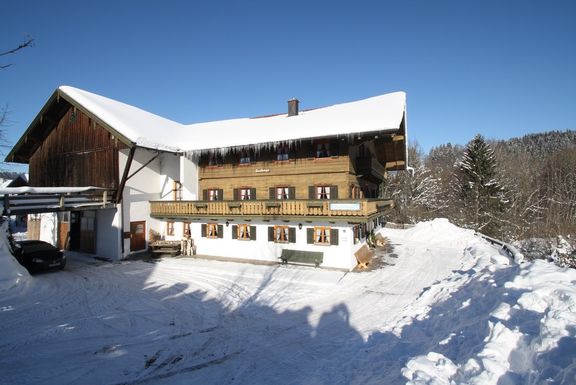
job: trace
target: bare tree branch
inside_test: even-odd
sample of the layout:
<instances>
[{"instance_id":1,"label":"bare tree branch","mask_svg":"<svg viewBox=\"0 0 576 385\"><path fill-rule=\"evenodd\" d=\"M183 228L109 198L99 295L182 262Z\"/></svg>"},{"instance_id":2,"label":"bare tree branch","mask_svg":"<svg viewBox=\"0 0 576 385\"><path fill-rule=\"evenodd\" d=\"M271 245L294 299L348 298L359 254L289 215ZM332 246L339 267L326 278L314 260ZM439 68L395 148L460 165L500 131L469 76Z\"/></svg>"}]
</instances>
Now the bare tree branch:
<instances>
[{"instance_id":1,"label":"bare tree branch","mask_svg":"<svg viewBox=\"0 0 576 385\"><path fill-rule=\"evenodd\" d=\"M15 53L25 48L33 46L34 39L32 38L28 38L27 40L15 48L2 52L0 52L0 56L4 56ZM9 67L13 64L9 63L11 64L0 64L0 69L4 69Z\"/></svg>"},{"instance_id":2,"label":"bare tree branch","mask_svg":"<svg viewBox=\"0 0 576 385\"><path fill-rule=\"evenodd\" d=\"M33 45L34 39L32 38L28 38L28 40L21 44L17 47L9 50L8 51L0 52L0 56L3 56L11 54L16 52L24 48L29 47Z\"/></svg>"}]
</instances>

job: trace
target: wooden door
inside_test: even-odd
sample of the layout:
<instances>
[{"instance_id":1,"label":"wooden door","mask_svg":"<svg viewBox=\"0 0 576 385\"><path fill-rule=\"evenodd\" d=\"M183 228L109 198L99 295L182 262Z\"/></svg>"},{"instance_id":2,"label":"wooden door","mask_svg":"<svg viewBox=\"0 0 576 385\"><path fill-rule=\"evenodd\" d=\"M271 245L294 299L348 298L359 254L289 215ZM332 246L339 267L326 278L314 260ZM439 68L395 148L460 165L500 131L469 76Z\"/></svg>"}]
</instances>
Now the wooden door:
<instances>
[{"instance_id":1,"label":"wooden door","mask_svg":"<svg viewBox=\"0 0 576 385\"><path fill-rule=\"evenodd\" d=\"M146 247L146 221L137 221L135 222L130 222L130 250L133 251L144 250Z\"/></svg>"},{"instance_id":2,"label":"wooden door","mask_svg":"<svg viewBox=\"0 0 576 385\"><path fill-rule=\"evenodd\" d=\"M95 211L83 211L81 216L80 227L80 247L79 251L87 253L96 253L96 215Z\"/></svg>"}]
</instances>

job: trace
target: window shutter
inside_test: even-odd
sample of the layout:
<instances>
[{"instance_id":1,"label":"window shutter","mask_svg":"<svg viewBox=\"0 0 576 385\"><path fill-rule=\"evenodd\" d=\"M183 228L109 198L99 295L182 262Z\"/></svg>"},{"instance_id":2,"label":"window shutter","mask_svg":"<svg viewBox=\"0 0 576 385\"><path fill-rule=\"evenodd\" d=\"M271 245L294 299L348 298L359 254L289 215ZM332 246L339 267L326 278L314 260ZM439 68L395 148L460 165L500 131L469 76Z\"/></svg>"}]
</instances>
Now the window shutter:
<instances>
[{"instance_id":1,"label":"window shutter","mask_svg":"<svg viewBox=\"0 0 576 385\"><path fill-rule=\"evenodd\" d=\"M218 199L216 200L223 200L223 189L218 189Z\"/></svg>"},{"instance_id":2,"label":"window shutter","mask_svg":"<svg viewBox=\"0 0 576 385\"><path fill-rule=\"evenodd\" d=\"M274 228L273 226L269 226L268 229L268 241L274 241Z\"/></svg>"},{"instance_id":3,"label":"window shutter","mask_svg":"<svg viewBox=\"0 0 576 385\"><path fill-rule=\"evenodd\" d=\"M314 229L312 228L308 228L307 231L307 243L310 244L314 244Z\"/></svg>"},{"instance_id":4,"label":"window shutter","mask_svg":"<svg viewBox=\"0 0 576 385\"><path fill-rule=\"evenodd\" d=\"M252 240L256 240L256 226L250 226L250 239Z\"/></svg>"},{"instance_id":5,"label":"window shutter","mask_svg":"<svg viewBox=\"0 0 576 385\"><path fill-rule=\"evenodd\" d=\"M207 232L206 230L207 226L206 224L202 224L201 227L201 235L202 237L206 237L206 232Z\"/></svg>"},{"instance_id":6,"label":"window shutter","mask_svg":"<svg viewBox=\"0 0 576 385\"><path fill-rule=\"evenodd\" d=\"M338 245L339 243L339 230L337 229L331 229L330 232L330 244L333 245Z\"/></svg>"},{"instance_id":7,"label":"window shutter","mask_svg":"<svg viewBox=\"0 0 576 385\"><path fill-rule=\"evenodd\" d=\"M208 191L209 190L205 189L203 191L203 200L206 201L208 200Z\"/></svg>"},{"instance_id":8,"label":"window shutter","mask_svg":"<svg viewBox=\"0 0 576 385\"><path fill-rule=\"evenodd\" d=\"M235 188L237 189L233 189L233 200L238 201L236 200L240 200L239 193L239 189Z\"/></svg>"},{"instance_id":9,"label":"window shutter","mask_svg":"<svg viewBox=\"0 0 576 385\"><path fill-rule=\"evenodd\" d=\"M332 185L334 186L330 186L330 195L331 199L338 199L338 186Z\"/></svg>"},{"instance_id":10,"label":"window shutter","mask_svg":"<svg viewBox=\"0 0 576 385\"><path fill-rule=\"evenodd\" d=\"M275 200L276 198L275 189L274 187L270 187L269 190L269 199L271 200Z\"/></svg>"},{"instance_id":11,"label":"window shutter","mask_svg":"<svg viewBox=\"0 0 576 385\"><path fill-rule=\"evenodd\" d=\"M295 191L295 187L290 187L288 188L289 194L289 199L296 199Z\"/></svg>"},{"instance_id":12,"label":"window shutter","mask_svg":"<svg viewBox=\"0 0 576 385\"><path fill-rule=\"evenodd\" d=\"M256 200L256 188L251 188L250 191L250 199L252 200Z\"/></svg>"},{"instance_id":13,"label":"window shutter","mask_svg":"<svg viewBox=\"0 0 576 385\"><path fill-rule=\"evenodd\" d=\"M295 243L296 241L296 232L294 227L289 227L288 232L289 230L289 239L288 239L290 243Z\"/></svg>"},{"instance_id":14,"label":"window shutter","mask_svg":"<svg viewBox=\"0 0 576 385\"><path fill-rule=\"evenodd\" d=\"M223 225L218 225L218 238L223 238Z\"/></svg>"},{"instance_id":15,"label":"window shutter","mask_svg":"<svg viewBox=\"0 0 576 385\"><path fill-rule=\"evenodd\" d=\"M237 239L238 235L238 226L236 225L232 225L232 239Z\"/></svg>"},{"instance_id":16,"label":"window shutter","mask_svg":"<svg viewBox=\"0 0 576 385\"><path fill-rule=\"evenodd\" d=\"M308 191L309 191L308 198L311 199L315 199L317 198L315 192L315 187L313 186L309 186Z\"/></svg>"}]
</instances>

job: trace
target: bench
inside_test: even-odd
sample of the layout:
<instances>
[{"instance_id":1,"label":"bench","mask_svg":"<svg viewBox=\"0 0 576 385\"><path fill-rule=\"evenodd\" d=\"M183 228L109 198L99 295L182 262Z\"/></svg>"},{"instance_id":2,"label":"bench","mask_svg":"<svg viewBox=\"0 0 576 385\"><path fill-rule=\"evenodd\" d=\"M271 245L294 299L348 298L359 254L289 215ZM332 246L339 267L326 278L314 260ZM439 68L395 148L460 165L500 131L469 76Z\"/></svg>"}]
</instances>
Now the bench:
<instances>
[{"instance_id":1,"label":"bench","mask_svg":"<svg viewBox=\"0 0 576 385\"><path fill-rule=\"evenodd\" d=\"M317 252L305 251L297 250L283 249L281 255L281 259L283 264L287 264L288 262L292 262L310 264L314 264L317 268L323 261L323 252Z\"/></svg>"},{"instance_id":2,"label":"bench","mask_svg":"<svg viewBox=\"0 0 576 385\"><path fill-rule=\"evenodd\" d=\"M181 253L181 241L157 241L150 243L149 247L151 251L154 255L158 255L160 256L165 255L176 256Z\"/></svg>"}]
</instances>

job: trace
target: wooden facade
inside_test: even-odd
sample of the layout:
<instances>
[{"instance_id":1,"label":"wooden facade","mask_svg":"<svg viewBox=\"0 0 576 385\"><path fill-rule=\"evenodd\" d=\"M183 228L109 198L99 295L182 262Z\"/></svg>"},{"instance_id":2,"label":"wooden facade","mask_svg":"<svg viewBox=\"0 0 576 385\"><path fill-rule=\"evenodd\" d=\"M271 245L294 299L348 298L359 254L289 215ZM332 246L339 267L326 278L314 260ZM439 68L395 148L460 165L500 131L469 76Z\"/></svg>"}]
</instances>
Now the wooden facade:
<instances>
[{"instance_id":1,"label":"wooden facade","mask_svg":"<svg viewBox=\"0 0 576 385\"><path fill-rule=\"evenodd\" d=\"M381 149L374 147L374 140L358 141L358 143L350 143L343 139L304 142L287 150L283 158L281 150L275 149L266 150L259 153L252 152L245 154L231 153L221 159L205 156L199 162L199 188L202 199L208 200L205 192L209 190L221 190L223 194L219 200L238 200L235 190L252 188L256 193L250 198L259 200L274 199L270 189L281 187L290 187L295 194L289 199L314 199L309 190L315 186L336 186L338 193L336 199L378 198L379 186L385 177L386 171L374 153ZM329 155L318 157L318 148L324 143L329 147Z\"/></svg>"},{"instance_id":2,"label":"wooden facade","mask_svg":"<svg viewBox=\"0 0 576 385\"><path fill-rule=\"evenodd\" d=\"M30 184L37 187L74 186L92 186L110 189L117 189L119 184L118 169L118 151L126 146L115 138L108 131L80 110L70 106L51 131L31 156L29 162Z\"/></svg>"}]
</instances>

